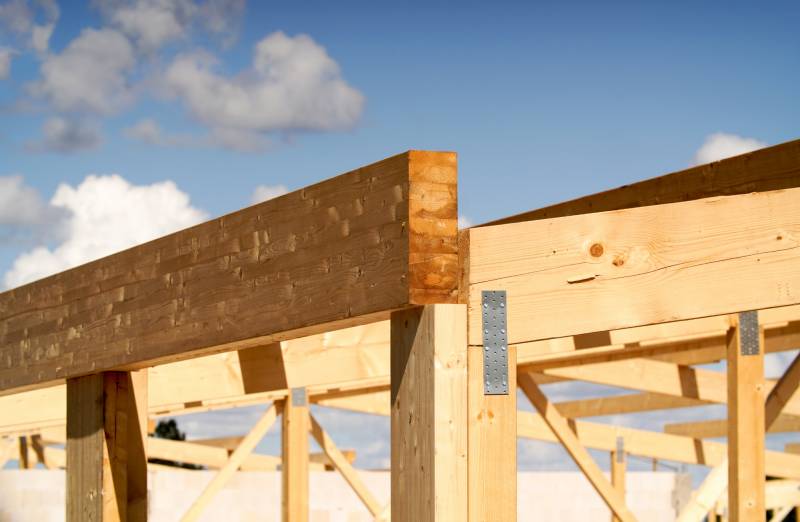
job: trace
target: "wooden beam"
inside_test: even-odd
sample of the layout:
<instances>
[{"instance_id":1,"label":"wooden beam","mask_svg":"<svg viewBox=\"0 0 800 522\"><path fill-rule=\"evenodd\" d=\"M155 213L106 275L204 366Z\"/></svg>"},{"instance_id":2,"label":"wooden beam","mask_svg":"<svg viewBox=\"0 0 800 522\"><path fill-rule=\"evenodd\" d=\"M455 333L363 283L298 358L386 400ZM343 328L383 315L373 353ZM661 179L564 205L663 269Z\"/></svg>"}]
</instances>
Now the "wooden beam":
<instances>
[{"instance_id":1,"label":"wooden beam","mask_svg":"<svg viewBox=\"0 0 800 522\"><path fill-rule=\"evenodd\" d=\"M753 322L748 320L755 312L732 316L732 327L729 336L727 369L728 379L728 498L729 511L731 519L743 522L764 520L765 507L764 490L765 472L764 456L765 444L765 397L763 349L764 344L763 333L758 327L757 314ZM754 341L749 341L748 329L756 329Z\"/></svg>"},{"instance_id":2,"label":"wooden beam","mask_svg":"<svg viewBox=\"0 0 800 522\"><path fill-rule=\"evenodd\" d=\"M28 440L28 436L20 436L18 439L18 465L19 469L31 469L34 465L32 459L30 458L30 454Z\"/></svg>"},{"instance_id":3,"label":"wooden beam","mask_svg":"<svg viewBox=\"0 0 800 522\"><path fill-rule=\"evenodd\" d=\"M611 484L621 498L625 501L626 495L626 476L627 460L624 448L624 439L620 437L618 440L618 447L610 453ZM620 518L612 511L611 522L621 522Z\"/></svg>"},{"instance_id":4,"label":"wooden beam","mask_svg":"<svg viewBox=\"0 0 800 522\"><path fill-rule=\"evenodd\" d=\"M765 406L765 424L769 430L773 428L776 422L783 417L781 415L789 404L797 394L798 387L800 386L800 354L798 354L779 380L770 391ZM800 427L794 429L794 431L800 431Z\"/></svg>"},{"instance_id":5,"label":"wooden beam","mask_svg":"<svg viewBox=\"0 0 800 522\"><path fill-rule=\"evenodd\" d=\"M309 515L309 446L308 437L310 428L307 391L303 388L292 389L290 396L284 401L283 412L283 421L281 434L282 446L282 522L307 522Z\"/></svg>"},{"instance_id":6,"label":"wooden beam","mask_svg":"<svg viewBox=\"0 0 800 522\"><path fill-rule=\"evenodd\" d=\"M391 431L391 521L396 522L467 521L467 414L466 307L462 305L431 305L393 313L391 319Z\"/></svg>"},{"instance_id":7,"label":"wooden beam","mask_svg":"<svg viewBox=\"0 0 800 522\"><path fill-rule=\"evenodd\" d=\"M682 509L677 519L677 522L701 522L706 516L715 511L715 507L725 491L727 485L728 461L726 457L722 462L713 467L704 479L700 486L692 493L692 497Z\"/></svg>"},{"instance_id":8,"label":"wooden beam","mask_svg":"<svg viewBox=\"0 0 800 522\"><path fill-rule=\"evenodd\" d=\"M225 466L218 472L182 518L182 522L190 522L198 519L202 512L218 492L223 488L243 462L247 456L251 454L253 450L275 422L277 415L276 407L272 404L256 423L249 433L245 436L241 443L231 455Z\"/></svg>"},{"instance_id":9,"label":"wooden beam","mask_svg":"<svg viewBox=\"0 0 800 522\"><path fill-rule=\"evenodd\" d=\"M680 423L664 424L664 432L679 435L687 436L695 438L711 438L726 437L728 434L728 423L727 419ZM800 417L783 415L779 417L768 429L768 433L777 433L800 432Z\"/></svg>"},{"instance_id":10,"label":"wooden beam","mask_svg":"<svg viewBox=\"0 0 800 522\"><path fill-rule=\"evenodd\" d=\"M469 302L471 309L478 309L482 290L499 289L507 290L509 338L511 344L574 335L758 309L798 304L800 297L773 289L800 287L800 259L796 254L800 232L800 189L788 189L553 219L469 229ZM479 323L469 323L469 344L480 345L482 335Z\"/></svg>"},{"instance_id":11,"label":"wooden beam","mask_svg":"<svg viewBox=\"0 0 800 522\"><path fill-rule=\"evenodd\" d=\"M245 348L389 318L389 312L413 305L456 301L458 261L457 248L456 154L444 152L410 151L291 193L0 294L0 391L44 386L62 379L115 368L138 368L197 355Z\"/></svg>"},{"instance_id":12,"label":"wooden beam","mask_svg":"<svg viewBox=\"0 0 800 522\"><path fill-rule=\"evenodd\" d=\"M146 468L137 465L141 462L141 435L138 422L130 417L133 399L140 396L135 388L142 381L132 378L128 372L105 372L100 374L70 379L67 384L67 462L66 495L67 499L66 518L68 522L92 520L101 521L119 521L134 520L142 515L141 510L128 514L129 496L139 506L144 502L146 517ZM132 488L130 484L145 484L144 498L138 489ZM130 473L144 474L134 476Z\"/></svg>"},{"instance_id":13,"label":"wooden beam","mask_svg":"<svg viewBox=\"0 0 800 522\"><path fill-rule=\"evenodd\" d=\"M576 418L625 414L668 409L683 408L704 405L708 403L696 399L672 396L646 392L640 393L620 395L590 399L583 399L559 402L554 405L562 415L568 418Z\"/></svg>"},{"instance_id":14,"label":"wooden beam","mask_svg":"<svg viewBox=\"0 0 800 522\"><path fill-rule=\"evenodd\" d=\"M138 371L128 372L127 377L129 385L128 392L128 406L127 419L129 427L127 437L127 517L129 522L146 522L148 511L147 464L148 414L148 369L143 369Z\"/></svg>"},{"instance_id":15,"label":"wooden beam","mask_svg":"<svg viewBox=\"0 0 800 522\"><path fill-rule=\"evenodd\" d=\"M339 472L351 487L373 517L379 517L383 509L383 507L369 490L366 485L346 457L335 445L330 437L319 424L313 416L310 416L311 426L311 434L327 456L335 469Z\"/></svg>"},{"instance_id":16,"label":"wooden beam","mask_svg":"<svg viewBox=\"0 0 800 522\"><path fill-rule=\"evenodd\" d=\"M673 461L714 467L723 461L727 454L727 446L721 443L662 433L584 421L576 420L569 423L572 430L584 447L609 452L616 447L617 436L624 436L627 454L656 459L660 461ZM800 455L773 451L765 451L766 473L771 476L796 480L800 479ZM548 442L559 442L540 415L518 410L518 436Z\"/></svg>"},{"instance_id":17,"label":"wooden beam","mask_svg":"<svg viewBox=\"0 0 800 522\"><path fill-rule=\"evenodd\" d=\"M229 461L229 451L224 448L211 446L189 441L177 441L152 437L148 437L148 453L150 457L159 459L204 466L213 469L222 469ZM281 459L275 456L255 454L251 453L244 458L240 467L246 471L269 471L278 469ZM239 443L233 449L239 446L244 438L240 438Z\"/></svg>"},{"instance_id":18,"label":"wooden beam","mask_svg":"<svg viewBox=\"0 0 800 522\"><path fill-rule=\"evenodd\" d=\"M618 519L624 522L632 522L636 520L625 504L624 496L616 489L612 485L581 443L570 427L568 420L561 416L533 380L528 373L520 373L517 378L519 387L534 406L543 420L573 459L602 499Z\"/></svg>"},{"instance_id":19,"label":"wooden beam","mask_svg":"<svg viewBox=\"0 0 800 522\"><path fill-rule=\"evenodd\" d=\"M692 200L717 196L724 196L790 188L800 186L800 139L763 149L635 183L490 222L484 226L552 218Z\"/></svg>"}]
</instances>

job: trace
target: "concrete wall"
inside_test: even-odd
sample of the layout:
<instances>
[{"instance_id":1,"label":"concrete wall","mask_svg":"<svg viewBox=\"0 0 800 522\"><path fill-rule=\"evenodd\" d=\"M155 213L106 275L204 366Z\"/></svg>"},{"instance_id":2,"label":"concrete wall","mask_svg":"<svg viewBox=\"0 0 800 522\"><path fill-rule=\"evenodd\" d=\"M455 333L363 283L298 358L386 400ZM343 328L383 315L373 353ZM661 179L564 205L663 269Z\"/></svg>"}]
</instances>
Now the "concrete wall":
<instances>
[{"instance_id":1,"label":"concrete wall","mask_svg":"<svg viewBox=\"0 0 800 522\"><path fill-rule=\"evenodd\" d=\"M520 472L518 481L519 521L602 521L610 519L608 510L582 475L574 472ZM64 472L41 470L0 470L0 522L55 522L64 520ZM273 472L240 472L214 500L201 518L202 522L231 521L280 521L280 474ZM680 507L689 499L691 482L688 476L669 473L629 472L627 502L639 520L651 522L673 522ZM213 472L197 471L158 471L149 473L150 503L150 520L156 522L176 522L211 478ZM366 510L341 477L334 472L311 472L311 522L366 522L371 520ZM387 472L361 472L363 478L380 501L387 502L389 495L389 476Z\"/></svg>"}]
</instances>

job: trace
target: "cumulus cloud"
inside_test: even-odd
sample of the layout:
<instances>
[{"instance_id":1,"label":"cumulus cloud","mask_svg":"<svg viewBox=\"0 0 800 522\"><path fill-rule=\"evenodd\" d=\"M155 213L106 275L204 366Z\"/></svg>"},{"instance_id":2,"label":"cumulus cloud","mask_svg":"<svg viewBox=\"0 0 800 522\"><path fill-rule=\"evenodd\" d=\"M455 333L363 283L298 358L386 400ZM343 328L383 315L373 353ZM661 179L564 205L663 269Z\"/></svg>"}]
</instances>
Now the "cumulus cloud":
<instances>
[{"instance_id":1,"label":"cumulus cloud","mask_svg":"<svg viewBox=\"0 0 800 522\"><path fill-rule=\"evenodd\" d=\"M208 0L203 3L197 3L192 0L102 0L94 2L109 23L127 35L145 52L152 53L167 44L187 38L193 26L200 26L215 35L220 35L227 41L231 41L235 38L244 10L245 0Z\"/></svg>"},{"instance_id":2,"label":"cumulus cloud","mask_svg":"<svg viewBox=\"0 0 800 522\"><path fill-rule=\"evenodd\" d=\"M260 185L255 188L251 197L251 203L255 204L275 198L288 193L288 188L284 185L281 184L277 185Z\"/></svg>"},{"instance_id":3,"label":"cumulus cloud","mask_svg":"<svg viewBox=\"0 0 800 522\"><path fill-rule=\"evenodd\" d=\"M46 205L37 191L24 183L23 177L18 175L0 176L0 226L13 226L37 224L42 220L45 214Z\"/></svg>"},{"instance_id":4,"label":"cumulus cloud","mask_svg":"<svg viewBox=\"0 0 800 522\"><path fill-rule=\"evenodd\" d=\"M47 120L43 126L43 137L41 141L28 144L28 149L35 152L50 152L69 153L94 149L101 144L102 138L99 132L95 127L77 119L67 119L60 117L55 117Z\"/></svg>"},{"instance_id":5,"label":"cumulus cloud","mask_svg":"<svg viewBox=\"0 0 800 522\"><path fill-rule=\"evenodd\" d=\"M97 29L86 28L60 53L49 55L45 58L41 66L41 79L31 87L32 93L46 98L58 109L64 111L89 111L102 114L113 114L132 100L132 94L127 76L136 64L133 48L127 38L119 32L111 29Z\"/></svg>"},{"instance_id":6,"label":"cumulus cloud","mask_svg":"<svg viewBox=\"0 0 800 522\"><path fill-rule=\"evenodd\" d=\"M343 80L338 64L327 54L326 50L307 35L289 36L277 31L256 44L252 66L234 77L227 77L217 72L218 62L211 54L201 52L179 55L165 72L164 81L168 91L179 98L195 118L210 128L222 146L234 147L238 141L245 143L245 149L264 147L264 134L279 131L308 130L327 131L351 128L356 124L362 112L365 97Z\"/></svg>"},{"instance_id":7,"label":"cumulus cloud","mask_svg":"<svg viewBox=\"0 0 800 522\"><path fill-rule=\"evenodd\" d=\"M64 221L63 239L54 247L39 246L17 257L12 267L4 276L4 282L7 287L14 287L72 267L195 224L206 218L205 213L191 205L189 197L172 182L168 181L147 185L133 185L118 175L90 175L76 187L65 184L59 186L50 202L52 208L66 212L68 216Z\"/></svg>"},{"instance_id":8,"label":"cumulus cloud","mask_svg":"<svg viewBox=\"0 0 800 522\"><path fill-rule=\"evenodd\" d=\"M191 135L186 134L166 133L163 131L158 122L151 118L143 118L131 126L123 130L123 134L130 139L151 145L162 146L180 146L187 147L204 145L204 142Z\"/></svg>"},{"instance_id":9,"label":"cumulus cloud","mask_svg":"<svg viewBox=\"0 0 800 522\"><path fill-rule=\"evenodd\" d=\"M26 44L31 46L35 50L40 53L47 51L49 40L60 14L59 7L54 0L38 0L31 2L24 0L10 0L0 6L0 25L5 27L10 32L27 39Z\"/></svg>"},{"instance_id":10,"label":"cumulus cloud","mask_svg":"<svg viewBox=\"0 0 800 522\"><path fill-rule=\"evenodd\" d=\"M715 133L708 136L703 144L696 153L694 159L694 164L698 165L713 162L726 158L747 153L767 146L767 144L757 139L742 137L734 134L720 133Z\"/></svg>"},{"instance_id":11,"label":"cumulus cloud","mask_svg":"<svg viewBox=\"0 0 800 522\"><path fill-rule=\"evenodd\" d=\"M0 80L6 79L9 77L10 73L11 60L13 51L7 48L0 48Z\"/></svg>"}]
</instances>

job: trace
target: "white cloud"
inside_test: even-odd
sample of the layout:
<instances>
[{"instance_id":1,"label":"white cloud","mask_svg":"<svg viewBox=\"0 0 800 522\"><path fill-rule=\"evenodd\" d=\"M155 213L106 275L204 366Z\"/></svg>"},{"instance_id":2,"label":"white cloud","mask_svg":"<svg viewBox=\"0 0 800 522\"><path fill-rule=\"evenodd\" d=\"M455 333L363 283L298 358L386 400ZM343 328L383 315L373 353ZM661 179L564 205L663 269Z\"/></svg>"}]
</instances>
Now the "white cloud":
<instances>
[{"instance_id":1,"label":"white cloud","mask_svg":"<svg viewBox=\"0 0 800 522\"><path fill-rule=\"evenodd\" d=\"M188 195L180 190L173 182L168 181L147 185L133 185L118 175L97 176L92 174L76 187L65 184L59 186L50 202L51 207L70 213L64 224L64 239L52 249L40 246L18 256L4 278L6 287L14 287L69 268L195 224L207 218L204 212L192 206Z\"/></svg>"},{"instance_id":2,"label":"white cloud","mask_svg":"<svg viewBox=\"0 0 800 522\"><path fill-rule=\"evenodd\" d=\"M132 46L125 36L119 32L111 29L98 30L87 28L60 53L47 56L41 66L41 80L32 86L32 93L48 98L57 109L67 111L80 111L85 110L103 114L114 113L131 101L132 97L127 75L135 65L135 58Z\"/></svg>"},{"instance_id":3,"label":"white cloud","mask_svg":"<svg viewBox=\"0 0 800 522\"><path fill-rule=\"evenodd\" d=\"M99 146L102 141L102 137L96 128L82 121L74 119L67 119L60 117L55 117L47 120L43 127L43 137L42 141L29 144L28 149L37 152L51 152L68 153L93 149Z\"/></svg>"},{"instance_id":4,"label":"white cloud","mask_svg":"<svg viewBox=\"0 0 800 522\"><path fill-rule=\"evenodd\" d=\"M38 0L32 3L25 0L11 0L0 6L0 25L5 26L8 30L27 39L26 45L30 45L37 53L43 53L47 51L50 37L60 14L59 7L54 0ZM41 19L44 23L37 23Z\"/></svg>"},{"instance_id":5,"label":"white cloud","mask_svg":"<svg viewBox=\"0 0 800 522\"><path fill-rule=\"evenodd\" d=\"M767 144L757 139L742 137L737 135L724 133L716 133L708 136L702 146L698 150L695 155L694 164L698 165L713 162L726 158L747 153L767 146Z\"/></svg>"},{"instance_id":6,"label":"white cloud","mask_svg":"<svg viewBox=\"0 0 800 522\"><path fill-rule=\"evenodd\" d=\"M11 60L13 51L7 48L0 48L0 80L6 79L9 77L10 73Z\"/></svg>"},{"instance_id":7,"label":"white cloud","mask_svg":"<svg viewBox=\"0 0 800 522\"><path fill-rule=\"evenodd\" d=\"M183 54L178 56L165 72L164 79L168 91L182 100L194 117L212 129L212 133L223 146L233 147L240 139L248 149L264 146L258 141L267 132L305 130L329 131L350 128L356 124L362 112L364 97L360 92L348 85L342 77L338 65L323 48L306 35L291 37L277 31L256 44L252 66L241 74L231 77L226 77L216 72L217 60L208 53Z\"/></svg>"},{"instance_id":8,"label":"white cloud","mask_svg":"<svg viewBox=\"0 0 800 522\"><path fill-rule=\"evenodd\" d=\"M471 219L466 216L462 215L459 215L458 220L458 228L460 229L464 229L472 227L474 223L473 223Z\"/></svg>"},{"instance_id":9,"label":"white cloud","mask_svg":"<svg viewBox=\"0 0 800 522\"><path fill-rule=\"evenodd\" d=\"M39 223L45 214L46 205L37 191L31 187L24 184L24 178L18 175L0 177L0 226L30 225Z\"/></svg>"},{"instance_id":10,"label":"white cloud","mask_svg":"<svg viewBox=\"0 0 800 522\"><path fill-rule=\"evenodd\" d=\"M275 198L288 193L288 188L284 185L281 184L277 185L260 185L255 188L251 197L251 203L255 204Z\"/></svg>"},{"instance_id":11,"label":"white cloud","mask_svg":"<svg viewBox=\"0 0 800 522\"><path fill-rule=\"evenodd\" d=\"M203 141L191 135L185 134L165 133L161 128L157 121L151 118L143 118L133 125L123 130L123 134L130 139L151 145L162 146L180 146L187 147L204 145Z\"/></svg>"}]
</instances>

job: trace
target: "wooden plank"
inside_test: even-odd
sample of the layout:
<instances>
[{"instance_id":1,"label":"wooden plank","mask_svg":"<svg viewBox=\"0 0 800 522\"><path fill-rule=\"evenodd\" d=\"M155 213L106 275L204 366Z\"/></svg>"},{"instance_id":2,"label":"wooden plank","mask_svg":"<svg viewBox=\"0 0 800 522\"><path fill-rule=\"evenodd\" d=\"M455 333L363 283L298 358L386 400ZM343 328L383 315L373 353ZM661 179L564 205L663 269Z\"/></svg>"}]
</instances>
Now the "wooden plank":
<instances>
[{"instance_id":1,"label":"wooden plank","mask_svg":"<svg viewBox=\"0 0 800 522\"><path fill-rule=\"evenodd\" d=\"M708 403L694 399L646 392L589 399L582 399L555 403L556 409L564 416L568 418L576 418L627 414L658 410L682 408L703 405Z\"/></svg>"},{"instance_id":2,"label":"wooden plank","mask_svg":"<svg viewBox=\"0 0 800 522\"><path fill-rule=\"evenodd\" d=\"M309 515L309 444L308 439L310 427L307 395L305 388L296 388L284 402L282 417L283 421L281 434L282 446L282 522L307 522Z\"/></svg>"},{"instance_id":3,"label":"wooden plank","mask_svg":"<svg viewBox=\"0 0 800 522\"><path fill-rule=\"evenodd\" d=\"M389 311L420 304L456 301L458 267L457 243L456 158L454 153L410 151L297 191L0 294L0 391L42 386L62 379L120 367L131 369L209 353L245 348L388 318Z\"/></svg>"},{"instance_id":4,"label":"wooden plank","mask_svg":"<svg viewBox=\"0 0 800 522\"><path fill-rule=\"evenodd\" d=\"M391 521L398 522L467 521L467 414L466 307L462 305L430 305L393 313L391 319L391 431Z\"/></svg>"},{"instance_id":5,"label":"wooden plank","mask_svg":"<svg viewBox=\"0 0 800 522\"><path fill-rule=\"evenodd\" d=\"M127 418L128 422L127 445L127 518L129 522L146 522L148 512L147 463L148 409L148 369L130 372L126 376L128 383L128 407Z\"/></svg>"},{"instance_id":6,"label":"wooden plank","mask_svg":"<svg viewBox=\"0 0 800 522\"><path fill-rule=\"evenodd\" d=\"M765 395L763 350L759 348L757 353L743 353L747 346L743 338L744 334L739 316L732 316L732 327L729 338L727 369L728 381L728 504L731 519L743 522L764 520L765 504L765 465L764 461L765 441ZM764 345L763 330L759 329L759 347Z\"/></svg>"},{"instance_id":7,"label":"wooden plank","mask_svg":"<svg viewBox=\"0 0 800 522\"><path fill-rule=\"evenodd\" d=\"M581 443L571 428L568 421L562 416L558 412L527 373L521 373L517 378L519 387L529 399L545 422L570 455L616 518L624 522L635 522L635 518L626 505L624 496L609 481Z\"/></svg>"},{"instance_id":8,"label":"wooden plank","mask_svg":"<svg viewBox=\"0 0 800 522\"><path fill-rule=\"evenodd\" d=\"M612 451L616 446L616 437L624 436L627 454L656 459L660 461L672 461L713 467L722 462L727 456L727 446L721 443L662 433L578 420L569 423L583 447L605 451ZM796 480L800 478L800 455L773 451L765 451L766 473L771 476ZM522 437L550 442L559 442L540 415L518 410L518 435Z\"/></svg>"},{"instance_id":9,"label":"wooden plank","mask_svg":"<svg viewBox=\"0 0 800 522\"><path fill-rule=\"evenodd\" d=\"M198 519L202 512L215 496L225 485L264 436L275 422L277 413L275 405L269 407L262 417L261 416L249 433L245 436L241 443L231 455L225 466L218 472L182 518L182 522L190 522Z\"/></svg>"},{"instance_id":10,"label":"wooden plank","mask_svg":"<svg viewBox=\"0 0 800 522\"><path fill-rule=\"evenodd\" d=\"M664 424L664 432L679 435L687 436L695 438L711 438L726 437L728 433L728 423L727 419L679 423ZM768 433L777 433L800 432L800 417L792 416L780 416L776 420L768 429Z\"/></svg>"},{"instance_id":11,"label":"wooden plank","mask_svg":"<svg viewBox=\"0 0 800 522\"><path fill-rule=\"evenodd\" d=\"M28 440L28 436L20 436L18 439L18 465L19 469L29 469L35 465L30 457L30 454Z\"/></svg>"},{"instance_id":12,"label":"wooden plank","mask_svg":"<svg viewBox=\"0 0 800 522\"><path fill-rule=\"evenodd\" d=\"M322 449L324 453L330 460L334 467L343 477L351 487L373 517L379 517L384 507L377 500L360 477L347 458L336 446L330 437L319 424L313 416L310 416L311 426L311 434Z\"/></svg>"},{"instance_id":13,"label":"wooden plank","mask_svg":"<svg viewBox=\"0 0 800 522\"><path fill-rule=\"evenodd\" d=\"M800 186L800 140L795 140L734 157L634 183L606 191L490 222L484 226L552 218L692 200L717 196L724 196L790 188Z\"/></svg>"},{"instance_id":14,"label":"wooden plank","mask_svg":"<svg viewBox=\"0 0 800 522\"><path fill-rule=\"evenodd\" d=\"M611 484L621 498L625 501L626 495L626 477L627 459L624 450L624 444L620 444L619 447L610 453L610 468ZM621 522L620 518L612 511L611 522ZM622 441L623 439L618 439Z\"/></svg>"},{"instance_id":15,"label":"wooden plank","mask_svg":"<svg viewBox=\"0 0 800 522\"><path fill-rule=\"evenodd\" d=\"M770 432L778 420L785 418L782 414L793 400L800 385L800 353L793 361L775 385L770 391L765 406L765 424ZM800 431L800 427L796 427L793 431Z\"/></svg>"},{"instance_id":16,"label":"wooden plank","mask_svg":"<svg viewBox=\"0 0 800 522\"><path fill-rule=\"evenodd\" d=\"M509 343L517 343L730 313L797 304L800 299L792 292L774 290L800 287L800 258L796 255L800 234L800 189L789 189L538 221L469 229L469 303L472 310L479 306L482 290L505 289L508 296ZM480 324L469 323L469 345L481 344Z\"/></svg>"},{"instance_id":17,"label":"wooden plank","mask_svg":"<svg viewBox=\"0 0 800 522\"><path fill-rule=\"evenodd\" d=\"M126 372L106 372L89 376L70 379L67 384L67 439L66 518L67 522L90 521L127 521L128 443L130 383Z\"/></svg>"}]
</instances>

